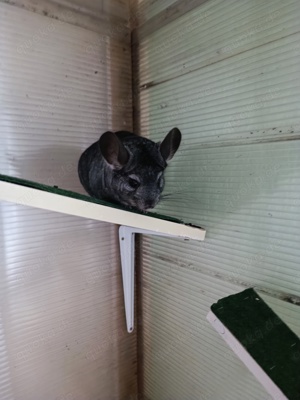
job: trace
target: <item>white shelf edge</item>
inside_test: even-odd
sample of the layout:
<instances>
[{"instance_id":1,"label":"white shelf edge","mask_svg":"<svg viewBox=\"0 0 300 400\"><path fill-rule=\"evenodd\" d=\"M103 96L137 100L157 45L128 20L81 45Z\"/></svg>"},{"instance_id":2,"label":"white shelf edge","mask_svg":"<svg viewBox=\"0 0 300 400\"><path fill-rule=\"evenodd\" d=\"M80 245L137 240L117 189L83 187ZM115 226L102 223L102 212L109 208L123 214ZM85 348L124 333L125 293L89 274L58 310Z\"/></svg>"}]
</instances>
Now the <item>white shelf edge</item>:
<instances>
[{"instance_id":1,"label":"white shelf edge","mask_svg":"<svg viewBox=\"0 0 300 400\"><path fill-rule=\"evenodd\" d=\"M211 310L207 315L207 319L211 324L214 328L221 336L233 351L262 385L271 396L275 400L289 400L278 387L260 366L252 357L248 352L242 345L235 337L223 324Z\"/></svg>"},{"instance_id":2,"label":"white shelf edge","mask_svg":"<svg viewBox=\"0 0 300 400\"><path fill-rule=\"evenodd\" d=\"M119 225L123 225L139 229L144 229L163 234L200 241L204 240L206 231L204 229L164 220L145 215L137 214L127 211L109 207L72 198L16 184L4 181L0 181L0 200L60 213L111 223Z\"/></svg>"}]
</instances>

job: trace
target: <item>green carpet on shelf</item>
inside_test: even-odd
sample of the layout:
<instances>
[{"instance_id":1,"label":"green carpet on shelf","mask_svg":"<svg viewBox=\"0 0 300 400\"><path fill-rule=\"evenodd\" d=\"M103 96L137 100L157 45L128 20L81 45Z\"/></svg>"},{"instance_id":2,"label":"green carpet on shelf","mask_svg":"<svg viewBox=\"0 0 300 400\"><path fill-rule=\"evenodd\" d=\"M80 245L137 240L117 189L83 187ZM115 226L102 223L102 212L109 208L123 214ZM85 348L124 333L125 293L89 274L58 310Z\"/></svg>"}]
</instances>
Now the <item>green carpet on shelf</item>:
<instances>
[{"instance_id":1,"label":"green carpet on shelf","mask_svg":"<svg viewBox=\"0 0 300 400\"><path fill-rule=\"evenodd\" d=\"M253 289L248 289L240 293L229 296L220 300L211 306L211 310L243 346L277 386L279 387L289 400L300 400L300 339L273 311Z\"/></svg>"}]
</instances>

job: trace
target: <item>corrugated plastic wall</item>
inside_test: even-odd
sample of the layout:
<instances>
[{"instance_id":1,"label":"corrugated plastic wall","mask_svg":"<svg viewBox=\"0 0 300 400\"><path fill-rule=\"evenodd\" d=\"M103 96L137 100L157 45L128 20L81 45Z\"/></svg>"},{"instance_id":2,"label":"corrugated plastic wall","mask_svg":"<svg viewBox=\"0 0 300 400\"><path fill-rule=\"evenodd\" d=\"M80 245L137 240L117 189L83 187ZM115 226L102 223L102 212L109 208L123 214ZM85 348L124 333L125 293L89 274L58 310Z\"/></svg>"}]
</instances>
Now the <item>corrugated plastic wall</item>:
<instances>
[{"instance_id":1,"label":"corrugated plastic wall","mask_svg":"<svg viewBox=\"0 0 300 400\"><path fill-rule=\"evenodd\" d=\"M220 298L253 286L295 331L300 335L300 249L299 245L300 221L300 131L300 45L300 3L296 1L263 1L211 0L167 24L168 12L165 13L166 24L158 30L141 37L138 49L140 89L139 122L141 133L159 141L172 126L179 126L183 135L182 147L166 171L166 192L172 195L160 203L157 210L205 227L208 235L203 243L181 242L169 239L144 237L142 247L141 286L142 328L141 346L143 346L141 383L147 400L184 400L193 399L218 400L260 400L271 398L206 321L206 315L211 304ZM157 17L164 21L164 10ZM138 30L143 33L143 24Z\"/></svg>"},{"instance_id":2,"label":"corrugated plastic wall","mask_svg":"<svg viewBox=\"0 0 300 400\"><path fill-rule=\"evenodd\" d=\"M29 208L17 205L1 203L0 214L1 223L0 234L1 257L0 350L0 400L110 400L129 399L136 394L136 336L127 334L126 330L116 228L111 225ZM51 2L43 9L44 2L36 4L36 14L31 1L15 1L17 7L0 1L0 127L1 143L0 172L44 183L82 192L77 175L77 161L80 153L107 129L131 128L131 72L129 34L124 2L112 1L114 10L123 5L122 19L107 15L102 11L103 22L80 14L80 9L63 8Z\"/></svg>"},{"instance_id":3,"label":"corrugated plastic wall","mask_svg":"<svg viewBox=\"0 0 300 400\"><path fill-rule=\"evenodd\" d=\"M134 8L138 23L141 25L157 15L162 11L163 11L168 7L176 2L176 0L131 0L132 4L133 9Z\"/></svg>"}]
</instances>

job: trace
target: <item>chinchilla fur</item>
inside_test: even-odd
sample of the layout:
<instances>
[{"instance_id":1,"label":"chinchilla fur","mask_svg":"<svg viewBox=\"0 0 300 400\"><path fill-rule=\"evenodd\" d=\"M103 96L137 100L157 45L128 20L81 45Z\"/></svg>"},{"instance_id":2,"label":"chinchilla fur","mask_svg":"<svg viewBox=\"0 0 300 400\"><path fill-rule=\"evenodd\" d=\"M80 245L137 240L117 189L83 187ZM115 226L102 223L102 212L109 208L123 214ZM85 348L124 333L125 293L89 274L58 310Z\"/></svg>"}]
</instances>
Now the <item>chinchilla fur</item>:
<instances>
[{"instance_id":1,"label":"chinchilla fur","mask_svg":"<svg viewBox=\"0 0 300 400\"><path fill-rule=\"evenodd\" d=\"M164 172L167 166L167 163L171 160L178 149L181 141L181 134L178 128L174 128L168 134L162 142L156 143L148 139L127 131L111 132L106 132L101 135L100 139L84 151L79 160L78 167L78 172L81 183L89 195L93 197L143 211L154 208L159 201L164 187Z\"/></svg>"}]
</instances>

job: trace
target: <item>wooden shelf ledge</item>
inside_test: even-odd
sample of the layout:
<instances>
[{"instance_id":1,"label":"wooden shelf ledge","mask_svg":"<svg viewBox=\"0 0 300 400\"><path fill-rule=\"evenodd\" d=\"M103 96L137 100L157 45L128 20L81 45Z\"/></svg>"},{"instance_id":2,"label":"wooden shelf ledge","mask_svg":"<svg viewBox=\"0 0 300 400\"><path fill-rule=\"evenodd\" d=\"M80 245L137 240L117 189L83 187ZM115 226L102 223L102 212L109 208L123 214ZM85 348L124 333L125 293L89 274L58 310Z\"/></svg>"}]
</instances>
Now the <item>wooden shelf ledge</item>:
<instances>
[{"instance_id":1,"label":"wooden shelf ledge","mask_svg":"<svg viewBox=\"0 0 300 400\"><path fill-rule=\"evenodd\" d=\"M140 213L136 211L131 211L124 208L73 192L17 178L0 175L0 200L11 202L28 206L46 210L110 223L128 226L133 228L150 230L159 233L196 240L204 240L205 236L205 230L199 227L195 227L184 223L178 219L154 213Z\"/></svg>"},{"instance_id":2,"label":"wooden shelf ledge","mask_svg":"<svg viewBox=\"0 0 300 400\"><path fill-rule=\"evenodd\" d=\"M168 216L152 213L142 213L125 209L116 205L107 203L78 193L61 189L57 187L52 187L34 182L4 175L0 175L0 200L74 216L120 225L119 234L125 307L127 328L128 332L132 332L134 325L134 239L136 233L151 235L189 239L200 241L204 240L206 231L202 228L183 223L182 221Z\"/></svg>"}]
</instances>

